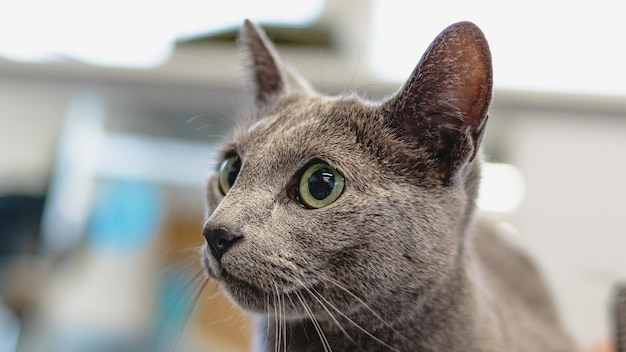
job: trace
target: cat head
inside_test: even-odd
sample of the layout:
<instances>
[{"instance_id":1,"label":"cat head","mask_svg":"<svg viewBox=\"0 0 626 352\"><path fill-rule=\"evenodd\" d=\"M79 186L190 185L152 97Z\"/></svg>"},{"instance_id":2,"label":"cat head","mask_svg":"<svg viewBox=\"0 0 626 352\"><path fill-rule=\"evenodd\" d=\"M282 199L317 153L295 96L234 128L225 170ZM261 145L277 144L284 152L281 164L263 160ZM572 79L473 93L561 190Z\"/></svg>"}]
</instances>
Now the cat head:
<instances>
[{"instance_id":1,"label":"cat head","mask_svg":"<svg viewBox=\"0 0 626 352\"><path fill-rule=\"evenodd\" d=\"M355 95L330 97L319 94L282 60L263 31L247 20L241 31L240 41L245 55L255 103L250 119L226 139L220 155L220 166L208 182L208 218L203 228L207 243L203 252L203 262L210 276L220 282L232 299L246 310L269 315L275 313L276 294L287 299L286 315L295 319L308 314L299 303L310 305L312 313L323 319L327 312L321 303L321 297L347 313L383 304L387 314L400 314L406 302L423 300L453 271L462 251L465 231L474 208L479 172L478 149L484 132L492 86L491 60L487 43L481 31L470 22L457 23L444 30L432 43L405 84L394 95L382 102L369 102ZM355 303L354 293L362 304Z\"/></svg>"}]
</instances>

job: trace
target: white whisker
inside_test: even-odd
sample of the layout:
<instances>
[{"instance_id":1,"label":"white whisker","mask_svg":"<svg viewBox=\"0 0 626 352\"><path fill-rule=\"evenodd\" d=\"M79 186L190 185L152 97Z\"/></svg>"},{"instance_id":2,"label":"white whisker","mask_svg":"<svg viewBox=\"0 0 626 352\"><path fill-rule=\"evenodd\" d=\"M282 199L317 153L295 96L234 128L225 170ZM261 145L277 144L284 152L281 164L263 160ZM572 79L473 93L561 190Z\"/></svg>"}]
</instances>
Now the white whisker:
<instances>
[{"instance_id":1,"label":"white whisker","mask_svg":"<svg viewBox=\"0 0 626 352\"><path fill-rule=\"evenodd\" d=\"M345 314L338 308L313 289L312 289L326 304L349 322L368 336L383 345L389 348L394 351L400 351L393 347L388 344L368 331Z\"/></svg>"},{"instance_id":2,"label":"white whisker","mask_svg":"<svg viewBox=\"0 0 626 352\"><path fill-rule=\"evenodd\" d=\"M349 295L370 312L376 318L380 321L398 336L410 343L413 344L415 343L409 339L399 332L388 322L383 318L374 310L361 298L352 292L343 285L335 280L318 273L318 277L326 281L331 283Z\"/></svg>"},{"instance_id":3,"label":"white whisker","mask_svg":"<svg viewBox=\"0 0 626 352\"><path fill-rule=\"evenodd\" d=\"M327 313L336 325L349 340L361 350L363 349L348 333L341 324L327 307L325 303L320 300L321 294L313 289L307 288L301 281L300 283L301 285L311 297L317 301L320 305ZM320 295L320 298L316 297Z\"/></svg>"},{"instance_id":4,"label":"white whisker","mask_svg":"<svg viewBox=\"0 0 626 352\"><path fill-rule=\"evenodd\" d=\"M301 296L297 291L293 291L298 299L305 310L307 314L311 319L311 321L314 325L319 337L325 352L329 352L333 350L332 349L325 335L313 313L308 306Z\"/></svg>"},{"instance_id":5,"label":"white whisker","mask_svg":"<svg viewBox=\"0 0 626 352\"><path fill-rule=\"evenodd\" d=\"M284 297L283 296L281 300L282 304L282 315L283 337L283 351L287 352L287 333L286 310Z\"/></svg>"},{"instance_id":6,"label":"white whisker","mask_svg":"<svg viewBox=\"0 0 626 352\"><path fill-rule=\"evenodd\" d=\"M267 318L271 315L270 308L271 304L270 303L270 298L271 294L269 292L266 296L266 308L265 306L266 314ZM265 337L264 346L267 346L269 337L269 320L270 319L266 318L265 325Z\"/></svg>"},{"instance_id":7,"label":"white whisker","mask_svg":"<svg viewBox=\"0 0 626 352\"><path fill-rule=\"evenodd\" d=\"M277 295L278 293L276 288L273 297L274 314L275 320L274 325L275 329L274 352L279 352L278 349L280 336L279 327L278 321L279 317L277 309Z\"/></svg>"}]
</instances>

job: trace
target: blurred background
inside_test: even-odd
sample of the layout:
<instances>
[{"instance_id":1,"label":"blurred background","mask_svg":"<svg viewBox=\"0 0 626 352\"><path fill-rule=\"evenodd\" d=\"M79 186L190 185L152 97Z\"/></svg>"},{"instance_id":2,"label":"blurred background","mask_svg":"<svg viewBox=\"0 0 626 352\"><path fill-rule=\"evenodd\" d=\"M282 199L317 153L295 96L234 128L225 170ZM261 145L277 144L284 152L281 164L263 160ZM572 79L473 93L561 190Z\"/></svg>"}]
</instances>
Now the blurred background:
<instances>
[{"instance_id":1,"label":"blurred background","mask_svg":"<svg viewBox=\"0 0 626 352\"><path fill-rule=\"evenodd\" d=\"M213 148L250 102L245 92L236 42L237 29L246 17L264 26L283 57L326 94L358 90L365 97L380 98L391 94L411 72L425 48L444 27L462 19L477 23L489 38L494 60L495 92L484 149L488 163L480 201L481 211L499 220L509 239L526 248L542 267L565 323L584 351L610 336L608 304L613 283L626 279L626 83L623 13L616 2L527 1L516 3L489 1L444 1L427 3L382 0L224 1L122 1L35 0L3 3L0 24L0 351L151 351L155 336L183 351L245 351L250 349L251 320L227 302L216 285L198 276L198 249L202 244L204 181L215 167Z\"/></svg>"}]
</instances>

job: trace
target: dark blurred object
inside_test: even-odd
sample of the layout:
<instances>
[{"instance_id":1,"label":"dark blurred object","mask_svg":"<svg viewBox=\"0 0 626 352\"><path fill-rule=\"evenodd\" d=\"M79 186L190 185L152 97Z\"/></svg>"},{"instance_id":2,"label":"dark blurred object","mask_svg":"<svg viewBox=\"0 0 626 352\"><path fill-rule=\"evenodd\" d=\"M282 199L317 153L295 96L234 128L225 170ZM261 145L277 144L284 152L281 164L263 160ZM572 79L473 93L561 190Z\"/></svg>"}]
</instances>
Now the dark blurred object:
<instances>
[{"instance_id":1,"label":"dark blurred object","mask_svg":"<svg viewBox=\"0 0 626 352\"><path fill-rule=\"evenodd\" d=\"M21 195L6 195L0 197L0 265L3 265L6 260L11 260L14 256L34 254L38 248L40 237L40 225L44 202L44 197Z\"/></svg>"},{"instance_id":2,"label":"dark blurred object","mask_svg":"<svg viewBox=\"0 0 626 352\"><path fill-rule=\"evenodd\" d=\"M0 296L8 306L20 316L22 312L28 309L33 301L33 288L37 287L38 273L35 263L32 259L38 255L41 235L40 227L45 198L41 196L10 194L8 195L0 196Z\"/></svg>"},{"instance_id":3,"label":"dark blurred object","mask_svg":"<svg viewBox=\"0 0 626 352\"><path fill-rule=\"evenodd\" d=\"M39 249L41 220L44 204L44 197L13 194L0 196L0 331L0 351L14 351L17 342L20 335L22 314L32 306L33 297L39 276L32 260Z\"/></svg>"},{"instance_id":4,"label":"dark blurred object","mask_svg":"<svg viewBox=\"0 0 626 352\"><path fill-rule=\"evenodd\" d=\"M331 48L335 45L333 36L329 27L322 24L313 24L306 26L263 25L262 26L267 34L272 40L272 42L278 45L286 45L302 47L311 47L317 50L324 48ZM207 35L202 35L192 38L184 40L179 40L176 44L177 46L186 45L203 45L216 42L232 43L236 42L239 34L239 27L234 27L215 33L211 33Z\"/></svg>"},{"instance_id":5,"label":"dark blurred object","mask_svg":"<svg viewBox=\"0 0 626 352\"><path fill-rule=\"evenodd\" d=\"M614 329L616 348L616 352L626 352L626 283L622 283L617 286L613 303L614 325Z\"/></svg>"}]
</instances>

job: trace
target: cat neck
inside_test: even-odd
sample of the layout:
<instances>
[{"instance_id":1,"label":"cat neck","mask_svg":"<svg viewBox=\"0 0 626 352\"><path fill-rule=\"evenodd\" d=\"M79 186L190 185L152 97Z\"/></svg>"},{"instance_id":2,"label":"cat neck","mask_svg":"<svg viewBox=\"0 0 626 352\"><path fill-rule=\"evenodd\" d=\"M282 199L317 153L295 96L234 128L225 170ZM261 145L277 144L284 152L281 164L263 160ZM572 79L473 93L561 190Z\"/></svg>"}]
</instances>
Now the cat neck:
<instances>
[{"instance_id":1,"label":"cat neck","mask_svg":"<svg viewBox=\"0 0 626 352\"><path fill-rule=\"evenodd\" d=\"M324 338L332 351L465 351L473 342L478 312L475 303L473 287L467 273L467 263L464 255L459 255L458 270L453 271L437 289L432 290L430 296L407 304L401 310L403 314L397 314L394 308L392 315L381 312L374 313L366 309L346 317L333 310L333 318L320 318L315 321L308 319L300 321L290 321L278 328L276 318L263 318L263 324L259 324L261 343L268 350L274 350L278 338L280 351L286 345L288 351L296 352L313 351L325 351L324 342L317 330L323 331Z\"/></svg>"}]
</instances>

